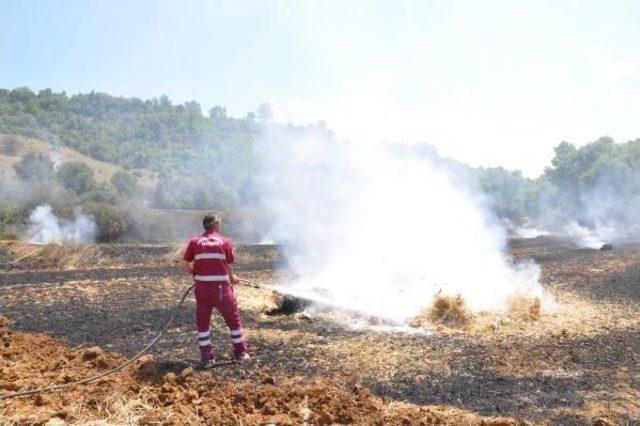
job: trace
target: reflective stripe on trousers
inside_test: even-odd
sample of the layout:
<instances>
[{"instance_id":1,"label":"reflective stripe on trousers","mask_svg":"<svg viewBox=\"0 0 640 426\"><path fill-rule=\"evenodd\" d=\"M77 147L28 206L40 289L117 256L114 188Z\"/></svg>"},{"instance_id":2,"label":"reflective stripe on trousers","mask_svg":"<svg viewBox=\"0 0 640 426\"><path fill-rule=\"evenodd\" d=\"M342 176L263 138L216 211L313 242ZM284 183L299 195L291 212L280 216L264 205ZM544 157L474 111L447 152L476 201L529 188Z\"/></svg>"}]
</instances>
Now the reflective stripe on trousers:
<instances>
[{"instance_id":1,"label":"reflective stripe on trousers","mask_svg":"<svg viewBox=\"0 0 640 426\"><path fill-rule=\"evenodd\" d=\"M199 346L202 358L205 359L213 357L209 331L210 327L211 314L214 308L219 311L229 328L234 349L234 353L237 355L247 351L245 340L242 333L243 327L241 317L238 310L236 297L231 286L227 283L218 283L202 282L196 284L195 294L196 298L196 315L198 330ZM205 342L204 346L200 346L200 342Z\"/></svg>"}]
</instances>

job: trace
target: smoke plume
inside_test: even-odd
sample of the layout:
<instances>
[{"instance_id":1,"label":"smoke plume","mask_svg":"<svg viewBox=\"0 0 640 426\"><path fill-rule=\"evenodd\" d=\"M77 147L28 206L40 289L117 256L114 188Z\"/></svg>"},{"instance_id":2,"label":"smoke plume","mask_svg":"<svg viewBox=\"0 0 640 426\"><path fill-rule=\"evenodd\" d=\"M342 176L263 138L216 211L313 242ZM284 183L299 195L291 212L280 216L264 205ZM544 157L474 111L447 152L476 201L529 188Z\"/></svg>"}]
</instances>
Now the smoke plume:
<instances>
[{"instance_id":1,"label":"smoke plume","mask_svg":"<svg viewBox=\"0 0 640 426\"><path fill-rule=\"evenodd\" d=\"M26 238L29 243L35 244L62 243L85 244L94 241L97 233L97 227L95 222L92 217L82 213L81 209L77 208L75 209L71 220L60 219L54 215L51 206L47 205L40 205L33 210L29 217L29 225Z\"/></svg>"},{"instance_id":2,"label":"smoke plume","mask_svg":"<svg viewBox=\"0 0 640 426\"><path fill-rule=\"evenodd\" d=\"M504 255L506 236L503 229L482 206L482 199L467 189L460 187L445 166L428 153L394 148L389 145L373 145L350 143L332 138L319 132L312 134L273 130L259 141L257 155L264 160L260 176L262 204L275 217L268 237L285 243L285 254L289 267L297 277L289 289L298 294L319 298L328 303L401 323L415 315L432 302L436 294L461 294L472 310L503 309L510 295L521 294L547 298L538 282L540 268L532 263L515 264Z\"/></svg>"}]
</instances>

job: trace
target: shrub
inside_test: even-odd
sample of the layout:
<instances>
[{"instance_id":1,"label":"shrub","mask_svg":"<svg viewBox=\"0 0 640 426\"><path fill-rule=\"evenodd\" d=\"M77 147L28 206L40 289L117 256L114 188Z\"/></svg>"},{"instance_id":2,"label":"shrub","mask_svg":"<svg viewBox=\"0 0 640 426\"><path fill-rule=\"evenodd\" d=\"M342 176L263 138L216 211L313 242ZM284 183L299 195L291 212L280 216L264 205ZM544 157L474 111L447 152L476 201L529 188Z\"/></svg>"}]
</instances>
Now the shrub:
<instances>
[{"instance_id":1,"label":"shrub","mask_svg":"<svg viewBox=\"0 0 640 426\"><path fill-rule=\"evenodd\" d=\"M120 195L126 196L130 196L136 192L137 183L136 179L132 174L125 171L118 171L112 176L111 181L112 185Z\"/></svg>"},{"instance_id":2,"label":"shrub","mask_svg":"<svg viewBox=\"0 0 640 426\"><path fill-rule=\"evenodd\" d=\"M83 163L77 162L70 163L66 163L61 166L57 173L57 178L65 188L72 190L80 195L92 189L95 185L95 181L93 177L93 171L90 167Z\"/></svg>"},{"instance_id":3,"label":"shrub","mask_svg":"<svg viewBox=\"0 0 640 426\"><path fill-rule=\"evenodd\" d=\"M4 137L0 146L0 151L4 154L10 156L15 156L22 144L22 139L14 135L10 135Z\"/></svg>"},{"instance_id":4,"label":"shrub","mask_svg":"<svg viewBox=\"0 0 640 426\"><path fill-rule=\"evenodd\" d=\"M0 200L0 239L15 239L15 235L11 231L12 226L18 223L22 217L19 207L14 203L6 202L6 200Z\"/></svg>"},{"instance_id":5,"label":"shrub","mask_svg":"<svg viewBox=\"0 0 640 426\"><path fill-rule=\"evenodd\" d=\"M133 220L129 211L124 208L104 203L91 202L83 205L83 211L87 214L93 216L98 228L97 240L100 242L112 242L118 240L130 230L133 224Z\"/></svg>"},{"instance_id":6,"label":"shrub","mask_svg":"<svg viewBox=\"0 0 640 426\"><path fill-rule=\"evenodd\" d=\"M45 182L50 180L55 174L53 161L46 154L33 152L29 152L13 167L19 177L25 180L37 180Z\"/></svg>"},{"instance_id":7,"label":"shrub","mask_svg":"<svg viewBox=\"0 0 640 426\"><path fill-rule=\"evenodd\" d=\"M100 182L93 185L91 189L82 195L81 200L87 202L93 202L108 203L112 204L117 202L117 195L113 189L110 185L104 182Z\"/></svg>"}]
</instances>

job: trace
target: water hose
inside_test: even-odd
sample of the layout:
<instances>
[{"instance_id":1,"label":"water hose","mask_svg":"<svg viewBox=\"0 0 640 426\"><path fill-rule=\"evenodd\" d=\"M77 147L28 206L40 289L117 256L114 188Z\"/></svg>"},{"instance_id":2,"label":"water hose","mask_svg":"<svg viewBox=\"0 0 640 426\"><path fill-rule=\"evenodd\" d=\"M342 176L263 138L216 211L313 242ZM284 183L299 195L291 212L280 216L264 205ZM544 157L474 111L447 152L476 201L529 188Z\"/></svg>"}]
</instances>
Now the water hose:
<instances>
[{"instance_id":1,"label":"water hose","mask_svg":"<svg viewBox=\"0 0 640 426\"><path fill-rule=\"evenodd\" d=\"M83 384L87 384L117 372L123 369L134 362L153 347L165 333L172 324L182 304L195 285L194 283L184 292L173 314L170 316L154 339L149 342L146 346L131 358L123 363L111 369L87 378L67 383L43 387L30 390L22 391L0 396L0 401L18 397L56 391L73 386Z\"/></svg>"},{"instance_id":2,"label":"water hose","mask_svg":"<svg viewBox=\"0 0 640 426\"><path fill-rule=\"evenodd\" d=\"M179 309L188 295L195 286L193 283L183 294L179 302L176 306L174 313L170 316L154 339L149 342L146 346L131 358L123 363L111 369L87 378L62 384L48 386L24 391L21 391L5 395L0 395L0 401L18 397L57 391L66 388L78 385L91 383L97 380L115 373L123 369L131 364L152 348L166 332L172 324L177 314ZM272 289L270 286L257 282L239 278L238 281L250 287L261 289Z\"/></svg>"}]
</instances>

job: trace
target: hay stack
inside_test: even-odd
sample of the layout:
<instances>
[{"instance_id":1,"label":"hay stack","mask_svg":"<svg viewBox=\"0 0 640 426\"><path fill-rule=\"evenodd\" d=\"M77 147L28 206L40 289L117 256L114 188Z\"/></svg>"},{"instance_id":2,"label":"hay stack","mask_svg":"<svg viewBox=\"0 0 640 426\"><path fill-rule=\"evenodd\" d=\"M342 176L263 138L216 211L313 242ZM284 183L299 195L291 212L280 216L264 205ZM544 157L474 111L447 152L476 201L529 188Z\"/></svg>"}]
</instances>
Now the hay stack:
<instances>
[{"instance_id":1,"label":"hay stack","mask_svg":"<svg viewBox=\"0 0 640 426\"><path fill-rule=\"evenodd\" d=\"M459 294L455 296L437 295L434 299L431 307L421 313L410 321L409 324L412 327L424 327L430 324L440 324L451 327L460 327L468 324L474 316L466 305L461 295Z\"/></svg>"},{"instance_id":2,"label":"hay stack","mask_svg":"<svg viewBox=\"0 0 640 426\"><path fill-rule=\"evenodd\" d=\"M289 295L273 292L273 300L276 306L276 307L267 312L268 315L289 315L302 312L309 307L312 303L310 300Z\"/></svg>"}]
</instances>

